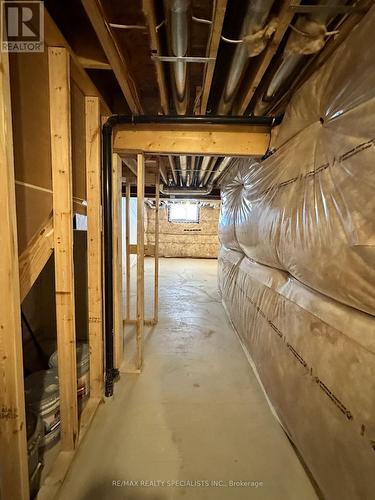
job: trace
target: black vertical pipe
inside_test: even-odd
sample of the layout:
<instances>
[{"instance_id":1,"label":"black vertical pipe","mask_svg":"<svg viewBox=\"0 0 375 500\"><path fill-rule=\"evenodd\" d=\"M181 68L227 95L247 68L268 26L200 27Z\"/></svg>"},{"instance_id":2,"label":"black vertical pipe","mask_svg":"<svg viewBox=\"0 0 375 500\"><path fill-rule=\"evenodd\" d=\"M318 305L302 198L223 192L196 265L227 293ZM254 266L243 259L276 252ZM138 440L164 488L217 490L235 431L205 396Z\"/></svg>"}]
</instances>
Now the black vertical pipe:
<instances>
[{"instance_id":1,"label":"black vertical pipe","mask_svg":"<svg viewBox=\"0 0 375 500\"><path fill-rule=\"evenodd\" d=\"M136 116L122 115L112 115L102 127L102 175L103 197L104 267L104 275L105 339L105 393L107 397L112 396L114 380L119 376L119 370L114 368L113 343L113 272L112 258L113 254L112 235L112 136L113 127L120 124L152 124L197 124L258 125L272 126L280 123L282 117L228 116L188 116L184 115L180 116L160 115L151 116L141 115Z\"/></svg>"},{"instance_id":2,"label":"black vertical pipe","mask_svg":"<svg viewBox=\"0 0 375 500\"><path fill-rule=\"evenodd\" d=\"M112 154L112 126L107 122L103 127L102 133L103 143L102 153L103 163L102 181L103 193L103 222L104 244L104 275L105 317L105 396L112 396L114 379L118 376L118 371L114 369L113 336L113 278L112 257L113 253L112 232Z\"/></svg>"}]
</instances>

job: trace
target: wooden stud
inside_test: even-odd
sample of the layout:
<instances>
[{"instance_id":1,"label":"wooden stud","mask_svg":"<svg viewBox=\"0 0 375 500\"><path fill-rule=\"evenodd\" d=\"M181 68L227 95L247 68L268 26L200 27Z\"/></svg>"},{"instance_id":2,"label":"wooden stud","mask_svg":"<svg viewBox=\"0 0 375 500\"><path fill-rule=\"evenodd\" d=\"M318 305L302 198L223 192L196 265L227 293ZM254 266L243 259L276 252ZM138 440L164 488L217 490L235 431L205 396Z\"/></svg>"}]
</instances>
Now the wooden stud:
<instances>
[{"instance_id":1,"label":"wooden stud","mask_svg":"<svg viewBox=\"0 0 375 500\"><path fill-rule=\"evenodd\" d=\"M115 368L120 368L123 357L123 311L122 306L123 302L122 285L122 209L121 205L122 195L122 162L120 158L117 154L113 154L112 161L112 219L113 265L113 314L114 322L113 326L114 336L114 364Z\"/></svg>"},{"instance_id":2,"label":"wooden stud","mask_svg":"<svg viewBox=\"0 0 375 500\"><path fill-rule=\"evenodd\" d=\"M102 235L101 212L101 149L100 132L101 128L100 117L100 103L98 97L85 97L86 138L86 174L87 196L87 266L88 288L88 334L90 358L90 398L101 398L103 394L104 377L103 356L103 323L102 282Z\"/></svg>"},{"instance_id":3,"label":"wooden stud","mask_svg":"<svg viewBox=\"0 0 375 500\"><path fill-rule=\"evenodd\" d=\"M131 288L131 281L130 250L130 187L130 183L128 178L126 182L125 222L125 232L126 254L126 319L130 319L130 310Z\"/></svg>"},{"instance_id":4,"label":"wooden stud","mask_svg":"<svg viewBox=\"0 0 375 500\"><path fill-rule=\"evenodd\" d=\"M159 216L160 194L160 174L159 171L156 175L155 184L155 228L154 255L154 323L156 324L158 321L158 308L159 276Z\"/></svg>"},{"instance_id":5,"label":"wooden stud","mask_svg":"<svg viewBox=\"0 0 375 500\"><path fill-rule=\"evenodd\" d=\"M53 251L54 244L53 229L53 220L51 215L48 220L33 238L32 238L27 247L22 253L19 258L20 293L20 300L22 302L28 293L47 262Z\"/></svg>"},{"instance_id":6,"label":"wooden stud","mask_svg":"<svg viewBox=\"0 0 375 500\"><path fill-rule=\"evenodd\" d=\"M1 180L0 209L1 216L0 233L0 280L3 293L0 305L0 489L2 498L6 499L29 500L28 468L23 372L22 339L20 312L20 294L18 256L13 147L8 53L0 52L0 176Z\"/></svg>"},{"instance_id":7,"label":"wooden stud","mask_svg":"<svg viewBox=\"0 0 375 500\"><path fill-rule=\"evenodd\" d=\"M48 49L49 69L51 148L53 199L54 241L55 255L55 280L58 365L60 396L61 434L61 447L63 451L70 451L75 448L78 436L77 387L74 282L73 247L72 179L71 132L70 79L69 54L65 48L50 48Z\"/></svg>"},{"instance_id":8,"label":"wooden stud","mask_svg":"<svg viewBox=\"0 0 375 500\"><path fill-rule=\"evenodd\" d=\"M114 151L120 154L140 152L141 151L154 154L174 154L228 156L262 156L266 151L269 143L270 131L269 127L265 127L250 125L227 126L223 125L207 125L195 126L154 124L146 125L140 124L138 125L120 125L114 133Z\"/></svg>"},{"instance_id":9,"label":"wooden stud","mask_svg":"<svg viewBox=\"0 0 375 500\"><path fill-rule=\"evenodd\" d=\"M210 39L208 44L207 57L214 58L216 59L218 51L227 4L227 0L217 0L213 21L211 26ZM203 81L200 114L205 115L206 114L208 101L215 68L216 60L206 63Z\"/></svg>"},{"instance_id":10,"label":"wooden stud","mask_svg":"<svg viewBox=\"0 0 375 500\"><path fill-rule=\"evenodd\" d=\"M82 0L82 3L100 42L106 56L112 68L121 89L131 111L137 114L143 112L141 104L139 100L134 82L130 75L129 67L120 50L107 21L105 18L102 6L99 0Z\"/></svg>"},{"instance_id":11,"label":"wooden stud","mask_svg":"<svg viewBox=\"0 0 375 500\"><path fill-rule=\"evenodd\" d=\"M154 0L143 0L143 11L149 28L150 42L150 46L151 52L155 55L161 55L161 48L159 38L156 27L157 25L155 8L155 4ZM168 95L163 64L160 60L154 60L158 85L159 89L161 107L163 112L165 115L169 114Z\"/></svg>"},{"instance_id":12,"label":"wooden stud","mask_svg":"<svg viewBox=\"0 0 375 500\"><path fill-rule=\"evenodd\" d=\"M143 354L144 330L144 179L145 175L144 154L138 154L137 157L137 235L137 326L136 331L137 339L137 369L142 369L144 353Z\"/></svg>"},{"instance_id":13,"label":"wooden stud","mask_svg":"<svg viewBox=\"0 0 375 500\"><path fill-rule=\"evenodd\" d=\"M253 96L276 52L289 26L294 15L294 12L289 9L290 5L294 4L295 5L301 3L297 0L284 0L280 11L278 23L276 30L272 38L269 42L264 52L260 55L261 61L252 78L248 84L247 90L243 96L235 112L235 113L240 115L244 114Z\"/></svg>"}]
</instances>

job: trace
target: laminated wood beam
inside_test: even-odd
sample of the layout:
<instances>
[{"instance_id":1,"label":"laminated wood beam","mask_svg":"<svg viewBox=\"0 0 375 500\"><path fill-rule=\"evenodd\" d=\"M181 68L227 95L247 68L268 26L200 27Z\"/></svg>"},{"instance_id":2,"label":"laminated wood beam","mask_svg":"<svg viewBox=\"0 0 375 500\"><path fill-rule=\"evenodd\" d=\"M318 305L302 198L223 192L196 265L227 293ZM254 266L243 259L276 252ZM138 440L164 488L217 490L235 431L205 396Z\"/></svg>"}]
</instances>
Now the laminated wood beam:
<instances>
[{"instance_id":1,"label":"laminated wood beam","mask_svg":"<svg viewBox=\"0 0 375 500\"><path fill-rule=\"evenodd\" d=\"M20 293L20 300L23 301L46 264L53 251L54 246L53 225L53 219L51 214L48 220L38 232L31 240L26 249L22 253L19 258Z\"/></svg>"},{"instance_id":2,"label":"laminated wood beam","mask_svg":"<svg viewBox=\"0 0 375 500\"><path fill-rule=\"evenodd\" d=\"M135 85L131 77L128 65L112 33L108 23L105 18L104 12L101 4L99 0L82 0L82 3L100 42L106 56L112 68L121 89L130 109L135 115L143 112L141 104L138 97Z\"/></svg>"},{"instance_id":3,"label":"laminated wood beam","mask_svg":"<svg viewBox=\"0 0 375 500\"><path fill-rule=\"evenodd\" d=\"M240 125L225 126L221 125L198 125L194 126L180 125L166 125L140 125L122 126L114 132L114 150L120 154L140 152L160 154L176 154L199 155L199 154L219 156L256 156L265 154L269 144L270 132L268 127L249 125L244 126Z\"/></svg>"},{"instance_id":4,"label":"laminated wood beam","mask_svg":"<svg viewBox=\"0 0 375 500\"><path fill-rule=\"evenodd\" d=\"M202 88L201 105L200 114L204 115L206 113L209 96L213 78L221 35L227 4L227 0L217 0L211 30L207 53L207 57L214 59L206 62Z\"/></svg>"},{"instance_id":5,"label":"laminated wood beam","mask_svg":"<svg viewBox=\"0 0 375 500\"><path fill-rule=\"evenodd\" d=\"M137 316L136 336L137 346L137 369L142 369L144 353L143 354L144 332L144 190L145 184L144 180L145 174L144 154L138 154L137 157L137 298L136 302Z\"/></svg>"},{"instance_id":6,"label":"laminated wood beam","mask_svg":"<svg viewBox=\"0 0 375 500\"><path fill-rule=\"evenodd\" d=\"M2 220L0 226L0 280L3 291L0 306L0 490L2 498L6 499L29 500L28 466L23 373L22 340L20 309L20 294L18 256L13 147L8 54L0 51L0 175L1 180L0 195L0 211Z\"/></svg>"},{"instance_id":7,"label":"laminated wood beam","mask_svg":"<svg viewBox=\"0 0 375 500\"><path fill-rule=\"evenodd\" d=\"M104 377L103 356L103 326L102 279L102 246L101 201L101 137L100 106L99 99L95 97L85 97L86 150L87 219L87 253L88 301L88 332L90 359L90 398L101 398L103 394Z\"/></svg>"},{"instance_id":8,"label":"laminated wood beam","mask_svg":"<svg viewBox=\"0 0 375 500\"><path fill-rule=\"evenodd\" d=\"M114 362L115 368L120 368L123 356L123 316L122 271L122 209L121 205L122 195L122 162L120 158L117 154L113 154L112 163L112 231L113 253L113 285L114 289L113 294L113 312L114 324L113 328L114 336Z\"/></svg>"},{"instance_id":9,"label":"laminated wood beam","mask_svg":"<svg viewBox=\"0 0 375 500\"><path fill-rule=\"evenodd\" d=\"M71 77L72 79L80 89L85 96L94 96L99 97L101 105L101 110L102 114L111 114L110 110L103 98L83 67L80 60L73 51L66 40L61 33L53 20L49 14L46 8L44 8L44 36L46 45L53 47L65 47L70 54L71 66Z\"/></svg>"},{"instance_id":10,"label":"laminated wood beam","mask_svg":"<svg viewBox=\"0 0 375 500\"><path fill-rule=\"evenodd\" d=\"M150 47L152 55L161 55L161 50L160 43L156 27L157 27L155 8L155 0L143 0L143 10L149 30L150 40ZM164 114L169 114L168 94L167 89L163 64L160 60L154 59L155 66L158 86L159 90L161 107Z\"/></svg>"},{"instance_id":11,"label":"laminated wood beam","mask_svg":"<svg viewBox=\"0 0 375 500\"><path fill-rule=\"evenodd\" d=\"M55 271L56 317L59 385L60 391L61 439L61 447L63 451L72 451L76 446L78 436L77 383L75 317L74 282L73 247L72 179L71 132L70 79L69 54L65 48L48 48L50 101L51 152L52 168Z\"/></svg>"},{"instance_id":12,"label":"laminated wood beam","mask_svg":"<svg viewBox=\"0 0 375 500\"><path fill-rule=\"evenodd\" d=\"M263 53L258 57L261 57L261 61L249 83L247 89L237 107L235 105L235 113L240 115L244 114L253 96L276 52L292 20L294 13L290 8L291 4L296 5L300 3L298 0L284 0L278 17L278 22L276 30Z\"/></svg>"}]
</instances>

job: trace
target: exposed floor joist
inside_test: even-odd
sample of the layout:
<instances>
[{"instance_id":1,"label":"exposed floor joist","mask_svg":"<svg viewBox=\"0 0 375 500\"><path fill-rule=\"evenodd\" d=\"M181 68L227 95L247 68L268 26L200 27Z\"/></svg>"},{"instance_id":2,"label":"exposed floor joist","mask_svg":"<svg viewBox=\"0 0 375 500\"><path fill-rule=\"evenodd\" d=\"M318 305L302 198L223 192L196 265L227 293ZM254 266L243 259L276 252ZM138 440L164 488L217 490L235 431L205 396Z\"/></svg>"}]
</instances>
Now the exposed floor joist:
<instances>
[{"instance_id":1,"label":"exposed floor joist","mask_svg":"<svg viewBox=\"0 0 375 500\"><path fill-rule=\"evenodd\" d=\"M162 55L161 52L160 43L157 31L157 26L155 8L155 0L143 0L143 11L145 15L149 30L150 40L150 46L151 52L155 55ZM159 90L161 107L165 115L169 113L168 95L163 64L160 60L154 59Z\"/></svg>"},{"instance_id":2,"label":"exposed floor joist","mask_svg":"<svg viewBox=\"0 0 375 500\"><path fill-rule=\"evenodd\" d=\"M200 114L204 115L207 110L207 106L210 92L214 73L220 40L227 4L227 0L217 0L216 4L216 8L213 21L211 27L211 33L207 53L207 57L216 59L215 60L207 62L205 69L202 88L201 105Z\"/></svg>"},{"instance_id":3,"label":"exposed floor joist","mask_svg":"<svg viewBox=\"0 0 375 500\"><path fill-rule=\"evenodd\" d=\"M129 67L112 33L109 25L105 18L103 9L99 0L82 0L82 3L94 29L115 75L120 87L132 113L137 114L144 113L136 90L134 82L130 75Z\"/></svg>"}]
</instances>

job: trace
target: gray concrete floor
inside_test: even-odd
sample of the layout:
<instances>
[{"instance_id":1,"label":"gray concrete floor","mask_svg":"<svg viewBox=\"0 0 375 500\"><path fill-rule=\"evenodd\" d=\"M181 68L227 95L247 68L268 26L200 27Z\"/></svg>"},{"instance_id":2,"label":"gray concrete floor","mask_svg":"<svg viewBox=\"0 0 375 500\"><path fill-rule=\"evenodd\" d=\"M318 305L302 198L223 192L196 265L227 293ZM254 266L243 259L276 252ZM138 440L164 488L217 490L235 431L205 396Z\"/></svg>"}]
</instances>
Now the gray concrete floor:
<instances>
[{"instance_id":1,"label":"gray concrete floor","mask_svg":"<svg viewBox=\"0 0 375 500\"><path fill-rule=\"evenodd\" d=\"M240 499L305 500L316 499L316 495L304 470L286 436L271 412L261 389L222 307L217 291L217 262L213 260L175 259L161 259L160 286L160 319L156 328L146 330L144 372L140 375L124 375L116 385L114 397L102 404L78 452L60 493L59 500L150 499L154 500L185 499ZM150 309L152 259L146 259L146 272L148 277L147 308ZM231 481L246 481L263 482L258 486L232 486ZM164 486L150 485L140 481L165 481Z\"/></svg>"}]
</instances>

